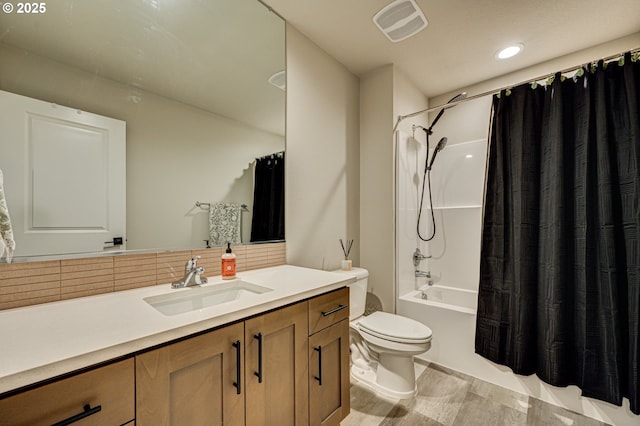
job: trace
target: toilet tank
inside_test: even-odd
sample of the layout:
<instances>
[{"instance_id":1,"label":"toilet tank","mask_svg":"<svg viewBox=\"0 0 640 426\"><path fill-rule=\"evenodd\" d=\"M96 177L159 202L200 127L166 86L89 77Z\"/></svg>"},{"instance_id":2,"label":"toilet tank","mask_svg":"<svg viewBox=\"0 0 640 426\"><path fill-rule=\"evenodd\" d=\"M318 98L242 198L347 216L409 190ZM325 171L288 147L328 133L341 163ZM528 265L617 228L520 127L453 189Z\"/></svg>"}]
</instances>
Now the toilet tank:
<instances>
[{"instance_id":1,"label":"toilet tank","mask_svg":"<svg viewBox=\"0 0 640 426\"><path fill-rule=\"evenodd\" d=\"M358 268L353 268L349 271L338 270L333 272L345 274L356 277L356 281L348 285L350 291L349 304L350 314L349 319L351 321L363 315L365 310L368 280L369 273L366 269Z\"/></svg>"}]
</instances>

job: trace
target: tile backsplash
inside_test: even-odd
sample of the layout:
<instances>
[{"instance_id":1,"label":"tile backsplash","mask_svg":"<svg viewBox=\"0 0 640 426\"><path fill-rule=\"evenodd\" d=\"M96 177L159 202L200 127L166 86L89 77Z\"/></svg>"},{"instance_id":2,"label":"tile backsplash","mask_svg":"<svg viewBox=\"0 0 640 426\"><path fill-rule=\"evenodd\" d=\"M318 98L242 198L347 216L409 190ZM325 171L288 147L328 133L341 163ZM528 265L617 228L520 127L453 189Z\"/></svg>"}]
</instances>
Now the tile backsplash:
<instances>
[{"instance_id":1,"label":"tile backsplash","mask_svg":"<svg viewBox=\"0 0 640 426\"><path fill-rule=\"evenodd\" d=\"M192 256L202 256L197 265L206 267L203 276L215 276L221 274L220 261L223 248L212 248L199 250L130 254L84 258L9 264L0 264L0 310L136 288L167 283L182 278L186 261ZM237 272L285 264L286 260L286 242L235 246L233 250L237 257Z\"/></svg>"}]
</instances>

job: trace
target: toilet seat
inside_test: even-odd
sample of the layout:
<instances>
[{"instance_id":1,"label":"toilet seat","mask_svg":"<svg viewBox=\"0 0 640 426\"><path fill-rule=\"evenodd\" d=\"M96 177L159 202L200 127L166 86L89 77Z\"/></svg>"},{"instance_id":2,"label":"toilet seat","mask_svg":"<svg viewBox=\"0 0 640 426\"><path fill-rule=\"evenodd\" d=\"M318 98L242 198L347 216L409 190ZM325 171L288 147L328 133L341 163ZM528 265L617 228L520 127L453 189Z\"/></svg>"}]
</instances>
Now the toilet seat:
<instances>
[{"instance_id":1,"label":"toilet seat","mask_svg":"<svg viewBox=\"0 0 640 426\"><path fill-rule=\"evenodd\" d=\"M432 337L432 330L423 324L415 320L397 315L384 312L375 312L370 315L362 318L358 322L358 327L360 331L384 340L392 342L414 344L424 344L430 342Z\"/></svg>"}]
</instances>

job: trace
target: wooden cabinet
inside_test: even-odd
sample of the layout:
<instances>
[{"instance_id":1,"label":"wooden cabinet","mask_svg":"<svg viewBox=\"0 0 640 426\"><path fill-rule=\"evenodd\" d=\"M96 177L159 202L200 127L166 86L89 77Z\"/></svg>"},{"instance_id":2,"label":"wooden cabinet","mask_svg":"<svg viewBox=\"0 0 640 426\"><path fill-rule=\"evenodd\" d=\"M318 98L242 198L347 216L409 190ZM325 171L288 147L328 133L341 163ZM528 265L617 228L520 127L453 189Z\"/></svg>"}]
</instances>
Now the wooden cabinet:
<instances>
[{"instance_id":1,"label":"wooden cabinet","mask_svg":"<svg viewBox=\"0 0 640 426\"><path fill-rule=\"evenodd\" d=\"M110 425L121 425L133 420L135 416L134 403L134 359L130 358L85 372L35 388L0 400L0 425L50 425L77 417L77 425L101 424Z\"/></svg>"},{"instance_id":2,"label":"wooden cabinet","mask_svg":"<svg viewBox=\"0 0 640 426\"><path fill-rule=\"evenodd\" d=\"M244 343L244 323L237 323L160 348L136 356L136 403L137 413L136 422L137 426L166 424L177 425L206 425L219 424L240 425L244 424L244 405L245 399L243 385Z\"/></svg>"},{"instance_id":3,"label":"wooden cabinet","mask_svg":"<svg viewBox=\"0 0 640 426\"><path fill-rule=\"evenodd\" d=\"M248 319L242 323L235 324L136 356L137 397L137 425L173 424L308 425L337 425L349 412L348 288L334 292ZM245 385L238 393L237 382Z\"/></svg>"},{"instance_id":4,"label":"wooden cabinet","mask_svg":"<svg viewBox=\"0 0 640 426\"><path fill-rule=\"evenodd\" d=\"M349 412L348 288L339 290L304 301L138 354L133 357L85 372L27 391L0 400L0 425L49 425L79 415L87 416L76 424L199 425L225 424L230 425L337 425Z\"/></svg>"},{"instance_id":5,"label":"wooden cabinet","mask_svg":"<svg viewBox=\"0 0 640 426\"><path fill-rule=\"evenodd\" d=\"M349 296L348 289L344 288L309 300L309 329L315 331L309 338L309 405L310 425L337 425L349 414L350 408L349 349L349 337L348 306Z\"/></svg>"},{"instance_id":6,"label":"wooden cabinet","mask_svg":"<svg viewBox=\"0 0 640 426\"><path fill-rule=\"evenodd\" d=\"M301 302L245 321L246 360L246 425L308 425L308 314L307 302Z\"/></svg>"},{"instance_id":7,"label":"wooden cabinet","mask_svg":"<svg viewBox=\"0 0 640 426\"><path fill-rule=\"evenodd\" d=\"M308 333L307 302L303 302L280 309L154 350L136 356L136 369L137 391L136 397L137 425L179 424L198 425L224 424L235 425L308 425Z\"/></svg>"}]
</instances>

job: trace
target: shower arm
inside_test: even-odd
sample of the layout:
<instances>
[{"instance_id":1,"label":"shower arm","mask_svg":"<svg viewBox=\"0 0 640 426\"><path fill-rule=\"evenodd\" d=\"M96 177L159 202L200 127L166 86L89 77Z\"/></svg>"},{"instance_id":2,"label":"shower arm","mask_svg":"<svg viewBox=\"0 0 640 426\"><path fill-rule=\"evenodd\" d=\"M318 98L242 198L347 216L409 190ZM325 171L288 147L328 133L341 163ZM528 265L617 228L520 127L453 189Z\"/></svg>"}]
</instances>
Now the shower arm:
<instances>
[{"instance_id":1,"label":"shower arm","mask_svg":"<svg viewBox=\"0 0 640 426\"><path fill-rule=\"evenodd\" d=\"M439 112L434 120L431 124L428 129L424 130L430 135L433 133L432 130L435 125L439 120L442 116L444 114L445 108L442 108Z\"/></svg>"}]
</instances>

